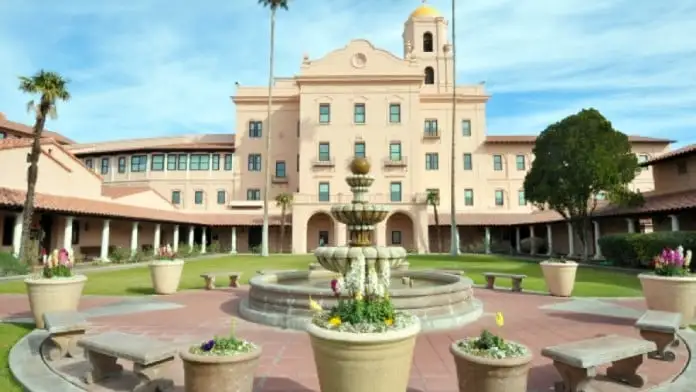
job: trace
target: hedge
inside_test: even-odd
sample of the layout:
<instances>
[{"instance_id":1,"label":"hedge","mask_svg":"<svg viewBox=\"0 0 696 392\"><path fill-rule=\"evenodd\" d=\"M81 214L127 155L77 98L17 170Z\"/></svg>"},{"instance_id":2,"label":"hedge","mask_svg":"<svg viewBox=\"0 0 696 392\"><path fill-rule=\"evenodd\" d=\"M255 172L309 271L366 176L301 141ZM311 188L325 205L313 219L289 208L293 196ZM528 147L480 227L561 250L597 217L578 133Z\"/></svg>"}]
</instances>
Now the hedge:
<instances>
[{"instance_id":1,"label":"hedge","mask_svg":"<svg viewBox=\"0 0 696 392\"><path fill-rule=\"evenodd\" d=\"M630 233L607 235L600 238L599 243L602 253L607 260L611 261L617 266L641 268L647 268L655 256L659 254L663 249L668 248L676 249L680 244L686 250L691 250L696 251L696 231L679 231L675 232Z\"/></svg>"}]
</instances>

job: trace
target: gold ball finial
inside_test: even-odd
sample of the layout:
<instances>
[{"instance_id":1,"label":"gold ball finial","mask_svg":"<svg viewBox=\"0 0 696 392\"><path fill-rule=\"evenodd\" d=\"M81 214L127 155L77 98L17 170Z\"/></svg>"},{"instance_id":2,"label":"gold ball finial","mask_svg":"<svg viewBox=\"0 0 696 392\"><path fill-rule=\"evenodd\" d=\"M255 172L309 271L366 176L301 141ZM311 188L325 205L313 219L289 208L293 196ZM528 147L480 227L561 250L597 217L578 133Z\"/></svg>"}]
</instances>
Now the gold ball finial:
<instances>
[{"instance_id":1,"label":"gold ball finial","mask_svg":"<svg viewBox=\"0 0 696 392\"><path fill-rule=\"evenodd\" d=\"M350 165L350 169L353 175L367 175L370 171L371 166L369 162L366 158L361 157L357 157L352 160Z\"/></svg>"}]
</instances>

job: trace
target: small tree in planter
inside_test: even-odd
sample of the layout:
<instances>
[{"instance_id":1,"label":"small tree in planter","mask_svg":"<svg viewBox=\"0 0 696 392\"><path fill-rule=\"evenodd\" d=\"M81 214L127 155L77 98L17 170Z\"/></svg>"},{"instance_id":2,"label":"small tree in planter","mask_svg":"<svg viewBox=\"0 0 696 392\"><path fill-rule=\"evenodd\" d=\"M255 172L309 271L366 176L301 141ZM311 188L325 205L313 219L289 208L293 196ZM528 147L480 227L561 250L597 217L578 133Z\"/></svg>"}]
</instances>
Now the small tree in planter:
<instances>
[{"instance_id":1,"label":"small tree in planter","mask_svg":"<svg viewBox=\"0 0 696 392\"><path fill-rule=\"evenodd\" d=\"M562 258L554 258L541 262L540 264L547 288L552 296L567 297L571 296L574 286L578 265L576 262Z\"/></svg>"},{"instance_id":2,"label":"small tree in planter","mask_svg":"<svg viewBox=\"0 0 696 392\"><path fill-rule=\"evenodd\" d=\"M452 344L450 350L454 358L457 372L459 391L464 392L474 391L479 392L526 392L529 367L532 357L531 351L524 345L506 340L484 329L479 337L463 339ZM503 313L497 313L496 322L500 328L504 325Z\"/></svg>"},{"instance_id":3,"label":"small tree in planter","mask_svg":"<svg viewBox=\"0 0 696 392\"><path fill-rule=\"evenodd\" d=\"M73 275L74 262L72 249L55 249L50 255L46 255L43 268L39 274L28 277L25 281L30 304L37 328L44 328L43 314L47 312L77 310L81 296L87 277L83 275Z\"/></svg>"},{"instance_id":4,"label":"small tree in planter","mask_svg":"<svg viewBox=\"0 0 696 392\"><path fill-rule=\"evenodd\" d=\"M252 392L254 376L262 350L260 347L248 341L238 338L235 333L235 324L233 319L232 329L230 335L226 337L216 337L179 353L184 365L185 392L206 392L210 391L223 392Z\"/></svg>"},{"instance_id":5,"label":"small tree in planter","mask_svg":"<svg viewBox=\"0 0 696 392\"><path fill-rule=\"evenodd\" d=\"M685 251L681 245L676 249L665 249L653 259L654 273L640 273L639 277L648 309L680 313L682 317L682 329L693 323L694 315L694 309L696 305L696 276L690 273L690 267L692 256L692 250Z\"/></svg>"},{"instance_id":6,"label":"small tree in planter","mask_svg":"<svg viewBox=\"0 0 696 392\"><path fill-rule=\"evenodd\" d=\"M176 253L172 249L170 244L160 248L155 256L155 260L152 261L149 266L151 279L155 293L158 294L172 294L177 292L184 265L184 261L178 258Z\"/></svg>"}]
</instances>

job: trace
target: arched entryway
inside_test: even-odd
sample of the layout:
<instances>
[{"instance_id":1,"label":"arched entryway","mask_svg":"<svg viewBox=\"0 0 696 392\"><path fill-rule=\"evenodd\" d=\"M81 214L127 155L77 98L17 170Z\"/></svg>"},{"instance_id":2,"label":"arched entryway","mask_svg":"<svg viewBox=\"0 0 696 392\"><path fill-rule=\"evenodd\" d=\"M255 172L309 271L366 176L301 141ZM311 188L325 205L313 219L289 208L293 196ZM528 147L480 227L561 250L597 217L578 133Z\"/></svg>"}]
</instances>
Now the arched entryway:
<instances>
[{"instance_id":1,"label":"arched entryway","mask_svg":"<svg viewBox=\"0 0 696 392\"><path fill-rule=\"evenodd\" d=\"M415 250L416 246L414 235L414 224L412 219L408 214L401 212L395 212L389 216L386 222L386 241L389 246L401 246L409 250Z\"/></svg>"},{"instance_id":2,"label":"arched entryway","mask_svg":"<svg viewBox=\"0 0 696 392\"><path fill-rule=\"evenodd\" d=\"M335 243L334 222L331 216L324 212L316 212L307 220L307 252L312 253L317 247L322 246L334 245Z\"/></svg>"}]
</instances>

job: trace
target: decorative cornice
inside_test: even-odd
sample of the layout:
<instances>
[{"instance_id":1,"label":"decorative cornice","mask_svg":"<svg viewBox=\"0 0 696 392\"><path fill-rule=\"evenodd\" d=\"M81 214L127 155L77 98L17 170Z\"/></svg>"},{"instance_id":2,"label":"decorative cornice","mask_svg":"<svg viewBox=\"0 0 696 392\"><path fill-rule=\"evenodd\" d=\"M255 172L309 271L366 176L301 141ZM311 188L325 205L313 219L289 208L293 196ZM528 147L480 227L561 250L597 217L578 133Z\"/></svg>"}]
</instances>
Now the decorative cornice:
<instances>
[{"instance_id":1,"label":"decorative cornice","mask_svg":"<svg viewBox=\"0 0 696 392\"><path fill-rule=\"evenodd\" d=\"M231 98L234 103L255 104L268 104L268 96L251 95L253 96L231 96ZM273 96L273 103L299 103L299 95L293 95L291 96Z\"/></svg>"},{"instance_id":2,"label":"decorative cornice","mask_svg":"<svg viewBox=\"0 0 696 392\"><path fill-rule=\"evenodd\" d=\"M448 93L441 93L439 94L421 94L420 97L421 102L434 103L445 103L452 102L452 94ZM489 99L491 95L473 95L459 94L456 95L457 101L461 103L486 103Z\"/></svg>"},{"instance_id":3,"label":"decorative cornice","mask_svg":"<svg viewBox=\"0 0 696 392\"><path fill-rule=\"evenodd\" d=\"M373 83L382 83L386 82L401 83L416 83L414 82L423 83L423 75L419 74L405 75L304 75L296 76L295 79L298 84L327 83L348 83L352 82Z\"/></svg>"}]
</instances>

